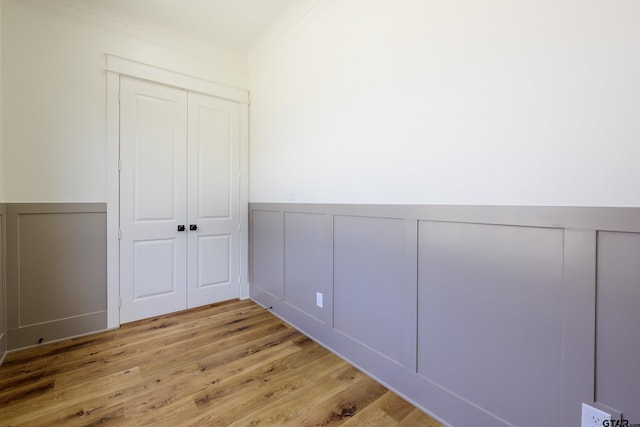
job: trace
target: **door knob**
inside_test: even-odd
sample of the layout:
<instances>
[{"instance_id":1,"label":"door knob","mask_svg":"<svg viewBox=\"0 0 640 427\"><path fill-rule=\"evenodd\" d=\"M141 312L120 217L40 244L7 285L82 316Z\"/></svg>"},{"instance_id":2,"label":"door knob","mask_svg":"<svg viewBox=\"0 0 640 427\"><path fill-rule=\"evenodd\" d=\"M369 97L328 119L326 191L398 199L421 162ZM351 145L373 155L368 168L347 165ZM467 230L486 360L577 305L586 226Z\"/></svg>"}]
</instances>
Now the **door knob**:
<instances>
[{"instance_id":1,"label":"door knob","mask_svg":"<svg viewBox=\"0 0 640 427\"><path fill-rule=\"evenodd\" d=\"M177 228L178 231L181 232L185 231L185 225L178 225Z\"/></svg>"},{"instance_id":2,"label":"door knob","mask_svg":"<svg viewBox=\"0 0 640 427\"><path fill-rule=\"evenodd\" d=\"M197 230L198 226L197 228L197 224L191 224L189 227L190 231L194 231Z\"/></svg>"}]
</instances>

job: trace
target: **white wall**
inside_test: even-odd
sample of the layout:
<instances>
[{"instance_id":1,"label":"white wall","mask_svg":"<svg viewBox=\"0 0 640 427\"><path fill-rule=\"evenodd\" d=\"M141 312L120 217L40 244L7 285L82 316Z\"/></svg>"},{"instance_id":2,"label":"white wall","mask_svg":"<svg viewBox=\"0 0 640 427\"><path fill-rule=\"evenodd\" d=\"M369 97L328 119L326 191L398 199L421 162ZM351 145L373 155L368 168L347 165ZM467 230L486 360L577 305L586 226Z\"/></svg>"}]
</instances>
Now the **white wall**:
<instances>
[{"instance_id":1,"label":"white wall","mask_svg":"<svg viewBox=\"0 0 640 427\"><path fill-rule=\"evenodd\" d=\"M120 56L236 87L246 88L248 83L246 57L244 52L226 51L217 54L156 38L94 16L67 9L53 2L37 0L23 0L22 3L35 4L39 9L6 0L2 24L4 33L3 70L4 94L4 199L8 202L70 202L107 201L106 174L106 53Z\"/></svg>"},{"instance_id":2,"label":"white wall","mask_svg":"<svg viewBox=\"0 0 640 427\"><path fill-rule=\"evenodd\" d=\"M640 2L633 0L452 1L418 0L320 0L313 10L290 29L272 32L283 35L263 51L255 48L249 66L251 98L250 200L275 202L296 199L300 202L640 206L640 48Z\"/></svg>"},{"instance_id":3,"label":"white wall","mask_svg":"<svg viewBox=\"0 0 640 427\"><path fill-rule=\"evenodd\" d=\"M7 349L7 340L6 338L7 330L6 313L7 315L5 278L4 271L5 266L4 259L4 231L2 227L2 222L3 218L0 215L0 363L2 363ZM0 0L0 204L4 199L3 161L3 155L2 132L3 128L2 121L2 106L3 102L2 91L2 40L3 26L2 21L4 0Z\"/></svg>"}]
</instances>

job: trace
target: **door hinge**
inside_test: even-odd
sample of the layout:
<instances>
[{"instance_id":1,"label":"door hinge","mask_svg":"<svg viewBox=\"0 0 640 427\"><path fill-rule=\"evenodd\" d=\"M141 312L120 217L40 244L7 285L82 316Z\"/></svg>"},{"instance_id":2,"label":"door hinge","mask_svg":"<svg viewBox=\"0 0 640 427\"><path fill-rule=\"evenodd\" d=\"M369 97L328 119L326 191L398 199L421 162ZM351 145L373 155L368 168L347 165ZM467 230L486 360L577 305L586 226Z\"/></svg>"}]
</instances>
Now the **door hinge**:
<instances>
[{"instance_id":1,"label":"door hinge","mask_svg":"<svg viewBox=\"0 0 640 427\"><path fill-rule=\"evenodd\" d=\"M123 307L122 306L122 297L119 297L119 308Z\"/></svg>"},{"instance_id":2,"label":"door hinge","mask_svg":"<svg viewBox=\"0 0 640 427\"><path fill-rule=\"evenodd\" d=\"M118 171L121 171L122 169L122 161L120 160L118 160Z\"/></svg>"},{"instance_id":3,"label":"door hinge","mask_svg":"<svg viewBox=\"0 0 640 427\"><path fill-rule=\"evenodd\" d=\"M122 238L122 230L120 229L118 229L118 240L121 240Z\"/></svg>"}]
</instances>

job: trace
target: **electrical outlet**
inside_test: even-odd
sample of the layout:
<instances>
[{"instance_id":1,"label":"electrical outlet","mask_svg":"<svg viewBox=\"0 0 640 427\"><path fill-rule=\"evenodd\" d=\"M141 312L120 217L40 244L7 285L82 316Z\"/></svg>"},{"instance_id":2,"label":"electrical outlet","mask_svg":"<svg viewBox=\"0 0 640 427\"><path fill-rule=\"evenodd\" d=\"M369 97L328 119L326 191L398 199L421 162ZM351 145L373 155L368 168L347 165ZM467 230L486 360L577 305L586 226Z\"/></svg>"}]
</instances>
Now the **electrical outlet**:
<instances>
[{"instance_id":1,"label":"electrical outlet","mask_svg":"<svg viewBox=\"0 0 640 427\"><path fill-rule=\"evenodd\" d=\"M319 308L323 308L323 294L319 292L316 292L316 304Z\"/></svg>"},{"instance_id":2,"label":"electrical outlet","mask_svg":"<svg viewBox=\"0 0 640 427\"><path fill-rule=\"evenodd\" d=\"M605 420L609 421L612 419L611 414L604 411L583 403L582 406L582 416L581 427L601 427L605 426L609 424L604 422Z\"/></svg>"}]
</instances>

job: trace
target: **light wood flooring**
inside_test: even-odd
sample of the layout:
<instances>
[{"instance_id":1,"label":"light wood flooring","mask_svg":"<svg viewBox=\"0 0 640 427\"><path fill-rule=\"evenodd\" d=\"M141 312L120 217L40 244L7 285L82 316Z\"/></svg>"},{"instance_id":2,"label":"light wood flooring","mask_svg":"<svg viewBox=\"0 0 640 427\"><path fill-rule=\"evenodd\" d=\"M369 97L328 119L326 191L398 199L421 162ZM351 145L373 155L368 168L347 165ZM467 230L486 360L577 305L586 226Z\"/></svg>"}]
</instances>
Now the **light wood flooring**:
<instances>
[{"instance_id":1,"label":"light wood flooring","mask_svg":"<svg viewBox=\"0 0 640 427\"><path fill-rule=\"evenodd\" d=\"M215 426L268 426L277 425L306 426L437 426L441 425L399 397L252 302L236 300L126 324L119 329L41 346L9 354L0 369L0 426L90 426L94 425Z\"/></svg>"}]
</instances>

